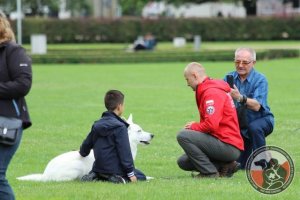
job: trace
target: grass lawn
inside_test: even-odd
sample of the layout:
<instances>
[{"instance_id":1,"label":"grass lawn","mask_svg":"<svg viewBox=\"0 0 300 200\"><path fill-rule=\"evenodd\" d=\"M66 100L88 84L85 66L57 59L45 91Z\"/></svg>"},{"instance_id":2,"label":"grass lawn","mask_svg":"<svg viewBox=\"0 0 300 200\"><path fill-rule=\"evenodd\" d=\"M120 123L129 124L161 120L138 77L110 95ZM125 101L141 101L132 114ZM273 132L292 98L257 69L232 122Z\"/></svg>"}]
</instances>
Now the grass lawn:
<instances>
[{"instance_id":1,"label":"grass lawn","mask_svg":"<svg viewBox=\"0 0 300 200\"><path fill-rule=\"evenodd\" d=\"M32 90L27 98L31 115L33 126L24 132L22 143L8 170L8 178L15 192L17 199L34 199L38 200L51 199L71 200L82 199L212 199L218 200L235 199L299 199L300 152L300 91L298 87L300 70L300 59L283 59L257 62L256 68L267 76L269 83L269 104L275 116L276 124L274 132L267 139L267 144L278 146L287 151L293 159L295 164L295 176L293 182L284 192L271 196L261 194L253 189L246 177L245 172L241 171L235 174L233 178L212 180L196 180L192 179L189 172L184 172L177 167L176 160L183 152L176 140L176 134L183 126L185 122L199 119L193 93L191 89L187 86L182 74L184 66L188 63L127 64L33 65L34 78ZM91 124L104 112L103 97L104 93L110 89L119 89L125 93L125 117L132 113L135 121L147 131L156 134L150 146L139 146L135 165L147 175L156 178L148 182L140 182L136 184L118 185L106 183L82 183L78 181L38 183L16 181L16 177L32 173L42 172L50 159L64 152L77 149L89 131ZM233 70L233 63L229 62L203 62L210 77L221 78L228 72Z\"/></svg>"}]
</instances>

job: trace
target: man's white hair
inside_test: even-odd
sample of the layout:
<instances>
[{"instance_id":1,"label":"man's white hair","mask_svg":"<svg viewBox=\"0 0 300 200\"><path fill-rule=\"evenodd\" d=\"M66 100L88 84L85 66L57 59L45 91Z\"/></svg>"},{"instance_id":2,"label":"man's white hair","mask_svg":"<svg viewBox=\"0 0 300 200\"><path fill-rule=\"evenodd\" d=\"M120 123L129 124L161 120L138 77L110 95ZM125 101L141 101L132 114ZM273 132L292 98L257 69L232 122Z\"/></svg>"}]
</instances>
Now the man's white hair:
<instances>
[{"instance_id":1,"label":"man's white hair","mask_svg":"<svg viewBox=\"0 0 300 200\"><path fill-rule=\"evenodd\" d=\"M256 53L254 49L245 47L241 47L241 48L236 49L235 53L235 57L237 57L237 54L241 51L246 51L250 53L252 58L252 61L256 61Z\"/></svg>"}]
</instances>

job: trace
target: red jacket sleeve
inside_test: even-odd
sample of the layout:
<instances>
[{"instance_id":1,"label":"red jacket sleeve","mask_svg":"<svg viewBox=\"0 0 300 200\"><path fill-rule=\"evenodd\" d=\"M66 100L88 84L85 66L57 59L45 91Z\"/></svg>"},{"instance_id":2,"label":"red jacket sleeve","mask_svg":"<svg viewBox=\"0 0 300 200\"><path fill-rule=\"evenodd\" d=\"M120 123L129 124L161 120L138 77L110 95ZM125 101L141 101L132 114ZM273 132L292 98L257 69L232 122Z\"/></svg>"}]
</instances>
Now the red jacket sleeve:
<instances>
[{"instance_id":1,"label":"red jacket sleeve","mask_svg":"<svg viewBox=\"0 0 300 200\"><path fill-rule=\"evenodd\" d=\"M218 131L220 121L221 121L223 114L223 106L226 98L222 98L222 94L218 93L218 89L210 89L210 91L202 97L201 101L199 101L198 110L199 108L200 119L201 119L199 123L196 123L192 124L191 129L197 131L199 131L203 133L212 133L216 132L217 129Z\"/></svg>"}]
</instances>

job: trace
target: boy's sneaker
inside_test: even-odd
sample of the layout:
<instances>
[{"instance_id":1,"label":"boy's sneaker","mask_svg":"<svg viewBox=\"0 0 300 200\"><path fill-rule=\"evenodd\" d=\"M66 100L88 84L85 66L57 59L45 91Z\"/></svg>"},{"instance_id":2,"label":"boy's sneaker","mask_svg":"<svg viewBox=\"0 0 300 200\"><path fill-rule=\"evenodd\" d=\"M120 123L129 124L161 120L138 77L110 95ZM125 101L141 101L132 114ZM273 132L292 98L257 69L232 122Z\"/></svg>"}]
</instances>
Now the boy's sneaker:
<instances>
[{"instance_id":1,"label":"boy's sneaker","mask_svg":"<svg viewBox=\"0 0 300 200\"><path fill-rule=\"evenodd\" d=\"M81 181L86 182L98 181L98 178L96 173L92 171L90 172L88 173L90 174L84 175L81 179Z\"/></svg>"},{"instance_id":2,"label":"boy's sneaker","mask_svg":"<svg viewBox=\"0 0 300 200\"><path fill-rule=\"evenodd\" d=\"M126 182L124 178L118 175L112 175L106 180L109 182L111 182L117 184L126 184Z\"/></svg>"}]
</instances>

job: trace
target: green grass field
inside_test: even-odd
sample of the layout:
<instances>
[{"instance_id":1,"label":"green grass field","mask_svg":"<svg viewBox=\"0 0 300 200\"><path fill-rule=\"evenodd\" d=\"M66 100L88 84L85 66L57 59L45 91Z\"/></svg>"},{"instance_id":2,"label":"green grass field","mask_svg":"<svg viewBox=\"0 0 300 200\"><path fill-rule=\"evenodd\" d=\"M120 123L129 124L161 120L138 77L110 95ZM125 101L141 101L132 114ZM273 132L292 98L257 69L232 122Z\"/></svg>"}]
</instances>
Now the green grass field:
<instances>
[{"instance_id":1,"label":"green grass field","mask_svg":"<svg viewBox=\"0 0 300 200\"><path fill-rule=\"evenodd\" d=\"M33 126L24 132L22 143L8 170L8 178L15 192L17 199L34 199L38 200L51 199L71 200L82 199L209 199L217 200L236 199L299 199L300 151L300 92L299 85L300 59L283 59L257 62L256 68L267 76L269 83L269 104L275 116L276 124L274 132L267 139L267 144L281 147L288 152L295 162L295 176L293 182L284 192L271 196L261 194L254 190L246 178L245 172L239 171L231 179L196 180L192 179L189 172L184 172L177 167L176 160L183 152L176 140L176 134L183 126L185 122L199 119L192 89L186 86L182 73L186 63L140 64L96 64L64 65L33 65L33 72L34 76L32 89L27 98L31 115ZM147 175L156 178L148 182L140 182L136 184L118 185L106 183L82 183L78 181L38 183L17 181L16 177L32 173L42 172L49 160L58 155L67 151L78 149L89 130L94 120L98 119L104 110L103 95L108 89L119 89L125 93L125 117L132 113L135 121L147 131L156 134L150 146L139 146L135 165ZM233 63L229 62L203 62L210 77L221 78L228 72L233 70Z\"/></svg>"}]
</instances>

